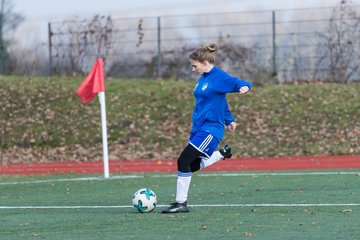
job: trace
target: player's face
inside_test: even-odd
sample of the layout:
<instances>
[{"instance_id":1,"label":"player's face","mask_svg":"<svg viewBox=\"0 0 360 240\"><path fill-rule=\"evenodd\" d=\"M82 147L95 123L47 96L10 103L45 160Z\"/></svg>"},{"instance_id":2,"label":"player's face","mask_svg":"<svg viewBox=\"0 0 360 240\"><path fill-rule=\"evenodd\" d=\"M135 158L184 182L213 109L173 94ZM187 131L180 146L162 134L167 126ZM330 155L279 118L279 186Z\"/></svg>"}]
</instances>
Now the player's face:
<instances>
[{"instance_id":1,"label":"player's face","mask_svg":"<svg viewBox=\"0 0 360 240\"><path fill-rule=\"evenodd\" d=\"M198 75L202 75L205 71L207 68L205 63L203 63L190 59L191 66L192 68L192 72L193 72Z\"/></svg>"}]
</instances>

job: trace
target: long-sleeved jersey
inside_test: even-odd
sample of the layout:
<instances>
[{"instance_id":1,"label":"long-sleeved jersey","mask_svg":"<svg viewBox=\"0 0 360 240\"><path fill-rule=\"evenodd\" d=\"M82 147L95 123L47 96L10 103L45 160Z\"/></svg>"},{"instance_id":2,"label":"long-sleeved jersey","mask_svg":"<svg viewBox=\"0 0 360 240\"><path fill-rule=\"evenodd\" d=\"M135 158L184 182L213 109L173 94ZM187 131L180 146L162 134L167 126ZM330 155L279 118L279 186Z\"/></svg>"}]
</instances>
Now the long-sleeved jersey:
<instances>
[{"instance_id":1,"label":"long-sleeved jersey","mask_svg":"<svg viewBox=\"0 0 360 240\"><path fill-rule=\"evenodd\" d=\"M205 131L210 133L220 141L224 135L224 126L229 124L235 120L231 114L226 99L226 93L239 92L240 87L247 86L251 89L252 85L251 83L231 76L216 66L214 66L208 73L204 73L199 79L197 84L194 89L195 105L192 116L192 133L199 131Z\"/></svg>"}]
</instances>

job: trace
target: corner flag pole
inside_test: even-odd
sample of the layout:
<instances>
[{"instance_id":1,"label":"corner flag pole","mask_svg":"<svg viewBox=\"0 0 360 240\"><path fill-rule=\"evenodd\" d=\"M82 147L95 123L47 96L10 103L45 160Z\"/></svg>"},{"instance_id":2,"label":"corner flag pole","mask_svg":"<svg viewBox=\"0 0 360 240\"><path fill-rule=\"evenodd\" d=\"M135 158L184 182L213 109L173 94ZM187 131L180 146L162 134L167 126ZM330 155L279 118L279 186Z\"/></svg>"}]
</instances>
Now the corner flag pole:
<instances>
[{"instance_id":1,"label":"corner flag pole","mask_svg":"<svg viewBox=\"0 0 360 240\"><path fill-rule=\"evenodd\" d=\"M109 167L108 152L107 133L106 109L105 94L104 92L99 92L98 94L101 110L101 116L102 134L103 154L104 176L105 178L109 178Z\"/></svg>"},{"instance_id":2,"label":"corner flag pole","mask_svg":"<svg viewBox=\"0 0 360 240\"><path fill-rule=\"evenodd\" d=\"M101 110L101 114L102 136L103 152L104 174L104 178L109 178L109 170L108 149L107 136L106 115L105 92L104 76L103 65L103 59L97 59L90 72L85 79L78 88L76 92L79 96L84 104L86 104L92 100L96 95L97 92L98 94Z\"/></svg>"}]
</instances>

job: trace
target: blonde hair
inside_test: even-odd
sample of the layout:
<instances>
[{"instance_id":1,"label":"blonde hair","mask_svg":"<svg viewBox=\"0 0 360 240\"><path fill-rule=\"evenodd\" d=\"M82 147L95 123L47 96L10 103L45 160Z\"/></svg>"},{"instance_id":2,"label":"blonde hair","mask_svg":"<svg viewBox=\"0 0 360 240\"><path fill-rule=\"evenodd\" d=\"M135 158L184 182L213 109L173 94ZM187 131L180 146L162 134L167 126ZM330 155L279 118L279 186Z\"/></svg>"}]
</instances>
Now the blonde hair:
<instances>
[{"instance_id":1,"label":"blonde hair","mask_svg":"<svg viewBox=\"0 0 360 240\"><path fill-rule=\"evenodd\" d=\"M196 61L203 63L204 61L208 61L210 63L214 64L215 62L215 53L217 50L217 45L215 44L208 44L204 46L196 49L192 52L190 53L189 58Z\"/></svg>"}]
</instances>

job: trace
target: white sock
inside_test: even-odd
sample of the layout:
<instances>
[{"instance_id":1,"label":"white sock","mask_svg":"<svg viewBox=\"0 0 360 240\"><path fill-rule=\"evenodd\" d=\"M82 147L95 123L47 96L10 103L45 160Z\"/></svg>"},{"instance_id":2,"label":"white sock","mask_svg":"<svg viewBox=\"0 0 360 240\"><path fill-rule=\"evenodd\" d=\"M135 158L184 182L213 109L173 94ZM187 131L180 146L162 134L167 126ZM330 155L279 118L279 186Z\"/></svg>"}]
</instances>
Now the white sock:
<instances>
[{"instance_id":1,"label":"white sock","mask_svg":"<svg viewBox=\"0 0 360 240\"><path fill-rule=\"evenodd\" d=\"M183 202L187 201L188 193L190 185L191 179L191 173L189 173L189 176L178 176L177 181L176 201L176 202L181 203L185 203Z\"/></svg>"},{"instance_id":2,"label":"white sock","mask_svg":"<svg viewBox=\"0 0 360 240\"><path fill-rule=\"evenodd\" d=\"M202 161L201 159L200 170L205 168L217 162L218 161L223 159L224 158L219 151L215 151L215 153L214 151L210 158L203 158Z\"/></svg>"}]
</instances>

